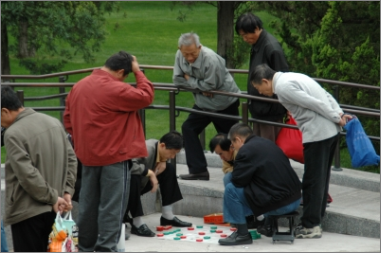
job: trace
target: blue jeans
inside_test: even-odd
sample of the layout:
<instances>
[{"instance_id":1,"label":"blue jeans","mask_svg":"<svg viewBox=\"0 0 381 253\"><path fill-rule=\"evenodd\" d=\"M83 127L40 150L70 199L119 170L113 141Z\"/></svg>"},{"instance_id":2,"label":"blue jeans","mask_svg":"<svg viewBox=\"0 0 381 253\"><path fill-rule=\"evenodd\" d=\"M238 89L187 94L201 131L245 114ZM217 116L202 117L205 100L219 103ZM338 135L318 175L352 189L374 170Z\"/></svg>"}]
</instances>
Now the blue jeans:
<instances>
[{"instance_id":1,"label":"blue jeans","mask_svg":"<svg viewBox=\"0 0 381 253\"><path fill-rule=\"evenodd\" d=\"M233 173L229 172L227 173L226 173L223 179L224 186L225 188L227 184L231 182L232 174Z\"/></svg>"},{"instance_id":2,"label":"blue jeans","mask_svg":"<svg viewBox=\"0 0 381 253\"><path fill-rule=\"evenodd\" d=\"M3 225L3 221L1 221L1 252L8 252L8 249L6 236L5 231Z\"/></svg>"},{"instance_id":3,"label":"blue jeans","mask_svg":"<svg viewBox=\"0 0 381 253\"><path fill-rule=\"evenodd\" d=\"M228 183L225 187L223 210L224 221L235 224L245 224L246 220L245 216L253 215L253 213L245 197L244 191L244 187L235 187L232 183ZM300 199L290 204L268 212L264 214L265 217L269 215L277 215L286 214L296 210L300 204ZM256 214L257 217L261 214Z\"/></svg>"}]
</instances>

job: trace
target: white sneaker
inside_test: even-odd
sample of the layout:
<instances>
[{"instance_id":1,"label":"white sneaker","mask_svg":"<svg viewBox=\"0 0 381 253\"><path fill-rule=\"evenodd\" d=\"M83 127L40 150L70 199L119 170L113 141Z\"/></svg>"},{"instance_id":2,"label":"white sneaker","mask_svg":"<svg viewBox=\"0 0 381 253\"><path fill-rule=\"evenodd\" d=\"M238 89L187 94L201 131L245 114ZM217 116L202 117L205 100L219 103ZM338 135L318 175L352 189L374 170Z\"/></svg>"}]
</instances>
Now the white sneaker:
<instances>
[{"instance_id":1,"label":"white sneaker","mask_svg":"<svg viewBox=\"0 0 381 253\"><path fill-rule=\"evenodd\" d=\"M316 226L312 228L307 228L300 226L300 227L298 226L295 230L295 237L298 238L321 238L322 236L322 230L320 226Z\"/></svg>"}]
</instances>

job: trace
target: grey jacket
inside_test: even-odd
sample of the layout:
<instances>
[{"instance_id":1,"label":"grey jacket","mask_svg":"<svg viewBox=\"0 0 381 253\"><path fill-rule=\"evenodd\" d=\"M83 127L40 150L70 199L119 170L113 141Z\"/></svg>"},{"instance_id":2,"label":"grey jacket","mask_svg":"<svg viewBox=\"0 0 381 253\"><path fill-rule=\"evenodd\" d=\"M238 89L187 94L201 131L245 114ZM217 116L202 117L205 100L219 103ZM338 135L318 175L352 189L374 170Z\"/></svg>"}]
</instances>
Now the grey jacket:
<instances>
[{"instance_id":1,"label":"grey jacket","mask_svg":"<svg viewBox=\"0 0 381 253\"><path fill-rule=\"evenodd\" d=\"M6 182L5 201L5 210L4 225L10 225L43 213L52 211L52 206L56 203L58 196L63 197L65 191L73 196L76 174L77 160L73 150L67 138L61 122L54 118L44 114L36 112L30 108L25 108L16 118L14 122L5 132L4 138L5 146L7 152L5 166L5 178Z\"/></svg>"},{"instance_id":2,"label":"grey jacket","mask_svg":"<svg viewBox=\"0 0 381 253\"><path fill-rule=\"evenodd\" d=\"M274 75L273 84L274 93L277 94L279 101L289 110L296 121L303 136L303 143L314 142L327 139L337 135L341 128L339 125L340 119L340 113L344 113L343 112L336 100L313 79L303 74L289 72L287 73L278 72Z\"/></svg>"},{"instance_id":3,"label":"grey jacket","mask_svg":"<svg viewBox=\"0 0 381 253\"><path fill-rule=\"evenodd\" d=\"M215 90L236 93L241 93L233 78L225 66L225 60L209 48L202 46L198 57L193 64L188 63L182 54L180 50L177 51L175 61L173 77L173 81L175 86L198 89L201 91L193 94L196 105L202 109L212 111L220 111L225 109L234 103L239 98L214 94L213 97L204 96L201 92L205 91ZM189 80L184 79L184 73L190 76Z\"/></svg>"},{"instance_id":4,"label":"grey jacket","mask_svg":"<svg viewBox=\"0 0 381 253\"><path fill-rule=\"evenodd\" d=\"M158 140L154 139L145 140L148 154L148 157L138 158L136 158L132 159L131 175L132 174L137 175L142 175L142 185L141 183L142 188L144 188L148 182L150 178L146 177L149 169L154 170L155 168L157 156Z\"/></svg>"}]
</instances>

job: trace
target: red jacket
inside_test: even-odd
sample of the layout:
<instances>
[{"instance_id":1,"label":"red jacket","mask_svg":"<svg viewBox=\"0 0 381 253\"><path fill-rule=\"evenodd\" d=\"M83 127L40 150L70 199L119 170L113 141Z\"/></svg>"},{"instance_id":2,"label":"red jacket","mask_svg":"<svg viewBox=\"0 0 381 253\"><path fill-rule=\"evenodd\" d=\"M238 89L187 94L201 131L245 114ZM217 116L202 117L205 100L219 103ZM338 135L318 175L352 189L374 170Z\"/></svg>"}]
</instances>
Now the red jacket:
<instances>
[{"instance_id":1,"label":"red jacket","mask_svg":"<svg viewBox=\"0 0 381 253\"><path fill-rule=\"evenodd\" d=\"M135 73L135 76L137 84L136 88L117 79L107 72L100 69L96 69L88 76L76 83L67 97L64 118L64 125L66 129L72 136L74 142L75 152L80 161L87 166L101 166L113 164L137 157L147 157L147 152L145 142L145 138L138 111L152 103L154 96L154 91L152 83L146 78L142 72Z\"/></svg>"}]
</instances>

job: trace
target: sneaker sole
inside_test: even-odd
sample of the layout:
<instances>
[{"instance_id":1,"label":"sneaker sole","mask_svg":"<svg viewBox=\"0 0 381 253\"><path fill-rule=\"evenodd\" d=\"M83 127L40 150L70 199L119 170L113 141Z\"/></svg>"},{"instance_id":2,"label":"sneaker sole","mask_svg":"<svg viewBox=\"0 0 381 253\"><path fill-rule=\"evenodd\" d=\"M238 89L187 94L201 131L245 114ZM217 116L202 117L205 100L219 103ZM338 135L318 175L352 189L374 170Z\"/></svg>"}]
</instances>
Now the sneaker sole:
<instances>
[{"instance_id":1,"label":"sneaker sole","mask_svg":"<svg viewBox=\"0 0 381 253\"><path fill-rule=\"evenodd\" d=\"M295 238L302 239L317 239L322 237L322 234L305 234L307 235L301 234L299 234L295 236Z\"/></svg>"}]
</instances>

